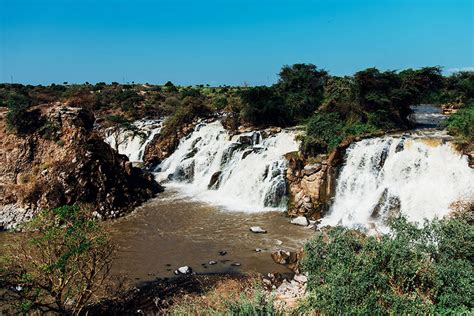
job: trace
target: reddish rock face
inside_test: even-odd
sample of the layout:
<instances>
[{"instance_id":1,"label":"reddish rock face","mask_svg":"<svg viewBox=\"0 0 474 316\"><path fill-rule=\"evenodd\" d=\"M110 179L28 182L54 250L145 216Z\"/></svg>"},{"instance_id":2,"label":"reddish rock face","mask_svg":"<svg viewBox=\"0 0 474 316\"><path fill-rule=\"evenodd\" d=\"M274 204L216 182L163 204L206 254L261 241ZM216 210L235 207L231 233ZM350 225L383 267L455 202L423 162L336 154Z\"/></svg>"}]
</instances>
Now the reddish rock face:
<instances>
[{"instance_id":1,"label":"reddish rock face","mask_svg":"<svg viewBox=\"0 0 474 316\"><path fill-rule=\"evenodd\" d=\"M51 125L55 126L55 136L46 140L39 132L23 137L19 137L7 131L3 119L0 124L0 157L2 161L0 168L0 205L10 204L14 203L19 206L31 210L56 207L64 204L83 203L88 204L97 215L104 218L117 217L163 190L154 180L153 176L132 165L126 157L117 153L97 135L93 128L94 117L92 113L79 108L70 108L62 106L55 106L43 110L43 114Z\"/></svg>"}]
</instances>

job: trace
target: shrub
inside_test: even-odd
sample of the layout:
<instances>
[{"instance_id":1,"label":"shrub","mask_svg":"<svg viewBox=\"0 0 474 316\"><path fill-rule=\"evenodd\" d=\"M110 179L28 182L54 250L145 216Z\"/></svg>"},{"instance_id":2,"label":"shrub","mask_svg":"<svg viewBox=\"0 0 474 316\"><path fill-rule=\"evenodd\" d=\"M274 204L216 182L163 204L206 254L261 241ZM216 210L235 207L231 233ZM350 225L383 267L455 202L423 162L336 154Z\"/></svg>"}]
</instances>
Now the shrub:
<instances>
[{"instance_id":1,"label":"shrub","mask_svg":"<svg viewBox=\"0 0 474 316\"><path fill-rule=\"evenodd\" d=\"M224 109L228 104L228 101L226 96L222 95L217 95L219 96L214 97L212 101L212 106L215 110L220 111Z\"/></svg>"},{"instance_id":2,"label":"shrub","mask_svg":"<svg viewBox=\"0 0 474 316\"><path fill-rule=\"evenodd\" d=\"M163 128L160 133L160 139L164 139L169 136L173 134L178 132L183 125L190 123L195 119L200 117L204 117L210 114L211 112L210 108L204 102L203 98L198 98L186 97L176 110L173 115L168 118L165 122Z\"/></svg>"},{"instance_id":3,"label":"shrub","mask_svg":"<svg viewBox=\"0 0 474 316\"><path fill-rule=\"evenodd\" d=\"M41 313L54 312L62 314L73 313L78 314L82 309L93 297L97 296L110 277L109 273L113 248L103 228L97 221L91 218L85 210L76 206L64 206L51 210L43 211L31 222L24 227L25 232L17 236L7 249L0 269L2 285L5 291L0 304L4 306L10 304L10 312L37 312Z\"/></svg>"},{"instance_id":4,"label":"shrub","mask_svg":"<svg viewBox=\"0 0 474 316\"><path fill-rule=\"evenodd\" d=\"M474 101L466 107L461 109L457 112L453 114L446 120L445 125L449 133L457 137L462 141L466 141L468 142L474 140Z\"/></svg>"},{"instance_id":5,"label":"shrub","mask_svg":"<svg viewBox=\"0 0 474 316\"><path fill-rule=\"evenodd\" d=\"M29 107L30 103L29 99L23 96L19 95L11 94L8 98L7 102L8 110L6 117L7 128L12 131L19 135L24 135L29 134L34 132L38 129L44 124L44 120L39 109L30 110Z\"/></svg>"},{"instance_id":6,"label":"shrub","mask_svg":"<svg viewBox=\"0 0 474 316\"><path fill-rule=\"evenodd\" d=\"M302 263L302 268L309 273L308 282L308 296L306 301L300 308L300 312L313 312L332 315L339 314L450 314L469 313L474 307L472 299L474 292L474 267L473 263L474 243L474 229L472 225L472 218L454 218L427 222L420 228L402 218L396 219L390 224L391 234L381 236L367 236L360 232L336 226L324 232L318 232L313 240L305 244L305 256Z\"/></svg>"}]
</instances>

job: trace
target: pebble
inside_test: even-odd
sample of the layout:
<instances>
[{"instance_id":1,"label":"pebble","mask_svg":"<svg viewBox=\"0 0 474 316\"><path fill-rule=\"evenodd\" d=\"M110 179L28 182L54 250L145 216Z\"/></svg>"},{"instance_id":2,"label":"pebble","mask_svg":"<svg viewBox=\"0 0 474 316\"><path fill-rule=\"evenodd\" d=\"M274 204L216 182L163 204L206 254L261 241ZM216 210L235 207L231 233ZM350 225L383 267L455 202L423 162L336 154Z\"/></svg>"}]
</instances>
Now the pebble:
<instances>
[{"instance_id":1,"label":"pebble","mask_svg":"<svg viewBox=\"0 0 474 316\"><path fill-rule=\"evenodd\" d=\"M268 232L259 226L252 226L251 228L250 226L250 231L254 233L266 233Z\"/></svg>"},{"instance_id":2,"label":"pebble","mask_svg":"<svg viewBox=\"0 0 474 316\"><path fill-rule=\"evenodd\" d=\"M223 250L219 252L219 255L224 256L227 254L227 251Z\"/></svg>"},{"instance_id":3,"label":"pebble","mask_svg":"<svg viewBox=\"0 0 474 316\"><path fill-rule=\"evenodd\" d=\"M255 250L256 252L260 252L263 250L259 248L256 248Z\"/></svg>"},{"instance_id":4,"label":"pebble","mask_svg":"<svg viewBox=\"0 0 474 316\"><path fill-rule=\"evenodd\" d=\"M213 265L217 264L217 261L212 260L208 262L209 265Z\"/></svg>"},{"instance_id":5,"label":"pebble","mask_svg":"<svg viewBox=\"0 0 474 316\"><path fill-rule=\"evenodd\" d=\"M230 264L233 266L241 266L241 263L237 262Z\"/></svg>"},{"instance_id":6,"label":"pebble","mask_svg":"<svg viewBox=\"0 0 474 316\"><path fill-rule=\"evenodd\" d=\"M174 271L175 276L176 275L183 274L190 274L192 273L192 269L188 266L183 266Z\"/></svg>"}]
</instances>

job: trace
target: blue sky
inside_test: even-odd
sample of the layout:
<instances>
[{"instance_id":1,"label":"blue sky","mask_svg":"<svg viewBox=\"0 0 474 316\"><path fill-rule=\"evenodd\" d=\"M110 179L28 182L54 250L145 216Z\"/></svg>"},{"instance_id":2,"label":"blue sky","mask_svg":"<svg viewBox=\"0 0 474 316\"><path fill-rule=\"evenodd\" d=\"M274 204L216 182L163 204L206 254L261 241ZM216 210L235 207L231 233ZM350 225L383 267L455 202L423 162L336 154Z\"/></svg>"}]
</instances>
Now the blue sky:
<instances>
[{"instance_id":1,"label":"blue sky","mask_svg":"<svg viewBox=\"0 0 474 316\"><path fill-rule=\"evenodd\" d=\"M445 70L474 66L474 0L322 0L312 1L286 0L226 0L202 1L88 0L0 0L0 82L15 82L39 84L61 83L65 81L78 83L103 81L164 83L168 80L178 84L224 84L239 85L245 83L252 85L270 84L276 81L278 71L283 64L312 63L337 75L351 74L362 69L375 66L384 69L399 69L429 65L441 65Z\"/></svg>"}]
</instances>

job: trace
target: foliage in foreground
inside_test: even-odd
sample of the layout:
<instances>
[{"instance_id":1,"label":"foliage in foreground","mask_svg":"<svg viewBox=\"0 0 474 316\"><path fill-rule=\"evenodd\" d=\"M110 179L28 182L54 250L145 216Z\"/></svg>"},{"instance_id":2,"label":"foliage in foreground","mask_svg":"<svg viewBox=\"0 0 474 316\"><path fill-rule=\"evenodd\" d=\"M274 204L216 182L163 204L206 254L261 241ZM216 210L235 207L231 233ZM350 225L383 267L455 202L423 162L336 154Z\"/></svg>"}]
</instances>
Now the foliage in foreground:
<instances>
[{"instance_id":1,"label":"foliage in foreground","mask_svg":"<svg viewBox=\"0 0 474 316\"><path fill-rule=\"evenodd\" d=\"M25 227L24 233L18 233L2 258L2 263L0 267L1 285L3 293L0 306L8 306L8 313L19 312L54 312L62 314L69 313L77 314L96 296L109 281L113 247L103 229L98 222L91 218L85 210L76 206L65 206L50 210L44 211Z\"/></svg>"},{"instance_id":2,"label":"foliage in foreground","mask_svg":"<svg viewBox=\"0 0 474 316\"><path fill-rule=\"evenodd\" d=\"M305 256L302 263L303 269L309 273L307 301L299 308L301 313L317 312L330 315L344 314L456 314L472 312L474 307L474 256L474 229L471 218L466 217L460 218L429 221L420 228L402 218L394 220L391 224L391 234L381 236L367 236L359 232L339 227L333 228L326 232L319 232L305 247Z\"/></svg>"}]
</instances>

